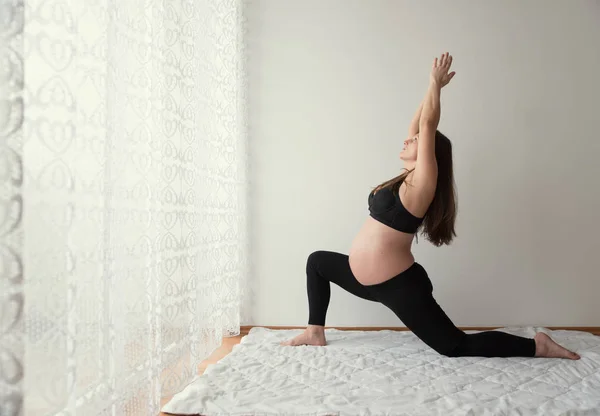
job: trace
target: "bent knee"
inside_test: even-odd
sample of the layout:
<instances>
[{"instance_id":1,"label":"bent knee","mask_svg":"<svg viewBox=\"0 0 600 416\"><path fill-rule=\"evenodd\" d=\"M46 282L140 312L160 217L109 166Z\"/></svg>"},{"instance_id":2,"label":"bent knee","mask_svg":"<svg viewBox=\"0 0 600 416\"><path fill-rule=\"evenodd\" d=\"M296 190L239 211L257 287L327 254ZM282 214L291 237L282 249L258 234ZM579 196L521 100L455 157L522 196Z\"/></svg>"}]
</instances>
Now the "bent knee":
<instances>
[{"instance_id":1,"label":"bent knee","mask_svg":"<svg viewBox=\"0 0 600 416\"><path fill-rule=\"evenodd\" d=\"M313 252L308 256L306 264L306 268L307 272L310 270L318 271L331 270L332 268L337 269L344 266L344 264L347 264L347 257L342 254L336 252L323 250L318 250Z\"/></svg>"},{"instance_id":2,"label":"bent knee","mask_svg":"<svg viewBox=\"0 0 600 416\"><path fill-rule=\"evenodd\" d=\"M306 266L307 270L312 268L314 269L321 261L321 260L326 252L322 250L312 252L307 259Z\"/></svg>"},{"instance_id":3,"label":"bent knee","mask_svg":"<svg viewBox=\"0 0 600 416\"><path fill-rule=\"evenodd\" d=\"M463 335L462 339L452 342L444 343L440 343L436 345L431 346L435 351L444 356L454 358L464 356L463 347L463 343L465 339Z\"/></svg>"},{"instance_id":4,"label":"bent knee","mask_svg":"<svg viewBox=\"0 0 600 416\"><path fill-rule=\"evenodd\" d=\"M442 347L443 348L435 348L435 349L438 353L447 357L453 358L460 357L461 355L459 348L457 347L446 348Z\"/></svg>"}]
</instances>

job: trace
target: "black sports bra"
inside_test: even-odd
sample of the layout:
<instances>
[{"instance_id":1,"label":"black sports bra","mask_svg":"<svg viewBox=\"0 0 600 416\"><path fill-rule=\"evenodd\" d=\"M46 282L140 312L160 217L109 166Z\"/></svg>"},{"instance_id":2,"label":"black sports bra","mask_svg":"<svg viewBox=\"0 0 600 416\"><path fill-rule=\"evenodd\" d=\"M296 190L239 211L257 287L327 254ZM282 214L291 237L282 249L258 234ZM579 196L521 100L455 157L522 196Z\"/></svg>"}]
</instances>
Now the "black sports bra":
<instances>
[{"instance_id":1,"label":"black sports bra","mask_svg":"<svg viewBox=\"0 0 600 416\"><path fill-rule=\"evenodd\" d=\"M422 222L424 218L417 217L410 213L403 205L400 199L399 194L386 187L370 193L368 199L370 215L376 220L390 227L402 232L414 234Z\"/></svg>"}]
</instances>

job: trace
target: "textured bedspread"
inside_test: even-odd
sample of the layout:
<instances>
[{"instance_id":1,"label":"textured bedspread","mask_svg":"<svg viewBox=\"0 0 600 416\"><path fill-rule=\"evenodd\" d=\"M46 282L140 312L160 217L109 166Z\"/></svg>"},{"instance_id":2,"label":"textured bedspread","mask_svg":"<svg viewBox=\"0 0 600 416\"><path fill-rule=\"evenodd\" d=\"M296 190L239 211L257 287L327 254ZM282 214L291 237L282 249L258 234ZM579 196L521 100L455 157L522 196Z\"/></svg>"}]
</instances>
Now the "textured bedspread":
<instances>
[{"instance_id":1,"label":"textured bedspread","mask_svg":"<svg viewBox=\"0 0 600 416\"><path fill-rule=\"evenodd\" d=\"M580 361L534 358L484 358L480 357L450 358L439 355L408 331L356 331L326 330L328 345L324 347L281 347L278 343L302 332L298 330L274 330L255 328L220 362L211 366L166 405L162 411L177 414L227 415L395 415L600 415L600 337L578 331L552 331L541 328L505 328L501 331L529 337L542 330L566 347L579 353L582 357Z\"/></svg>"}]
</instances>

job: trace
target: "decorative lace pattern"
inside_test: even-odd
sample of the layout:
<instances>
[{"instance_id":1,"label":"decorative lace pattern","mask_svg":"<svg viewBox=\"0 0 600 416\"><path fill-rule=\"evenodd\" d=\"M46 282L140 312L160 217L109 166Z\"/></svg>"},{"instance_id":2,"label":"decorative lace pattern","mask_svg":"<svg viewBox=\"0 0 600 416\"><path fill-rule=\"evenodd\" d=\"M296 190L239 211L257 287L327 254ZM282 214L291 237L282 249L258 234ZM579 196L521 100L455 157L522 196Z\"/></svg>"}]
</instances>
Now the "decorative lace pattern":
<instances>
[{"instance_id":1,"label":"decorative lace pattern","mask_svg":"<svg viewBox=\"0 0 600 416\"><path fill-rule=\"evenodd\" d=\"M178 392L197 372L197 365L219 345L222 337L239 333L242 294L247 293L247 160L242 0L27 0L10 0L0 2L1 71L0 76L1 197L0 204L0 399L3 415L146 415L158 414L161 398Z\"/></svg>"}]
</instances>

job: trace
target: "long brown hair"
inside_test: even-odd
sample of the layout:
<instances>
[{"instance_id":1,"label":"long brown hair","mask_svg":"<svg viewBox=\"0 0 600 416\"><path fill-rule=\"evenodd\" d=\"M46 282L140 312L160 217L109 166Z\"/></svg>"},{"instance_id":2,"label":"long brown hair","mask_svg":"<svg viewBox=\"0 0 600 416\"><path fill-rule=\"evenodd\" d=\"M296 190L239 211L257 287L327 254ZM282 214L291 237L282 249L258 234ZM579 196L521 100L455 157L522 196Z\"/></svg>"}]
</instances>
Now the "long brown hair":
<instances>
[{"instance_id":1,"label":"long brown hair","mask_svg":"<svg viewBox=\"0 0 600 416\"><path fill-rule=\"evenodd\" d=\"M434 246L449 245L456 235L455 228L455 223L457 212L457 199L454 180L453 170L452 145L449 139L439 131L436 130L435 139L435 154L438 167L437 183L434 197L425 215L423 222L419 228L422 228L422 233ZM398 193L401 185L407 177L412 171L412 168L374 188L378 189L389 187L394 193Z\"/></svg>"}]
</instances>

